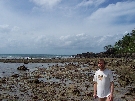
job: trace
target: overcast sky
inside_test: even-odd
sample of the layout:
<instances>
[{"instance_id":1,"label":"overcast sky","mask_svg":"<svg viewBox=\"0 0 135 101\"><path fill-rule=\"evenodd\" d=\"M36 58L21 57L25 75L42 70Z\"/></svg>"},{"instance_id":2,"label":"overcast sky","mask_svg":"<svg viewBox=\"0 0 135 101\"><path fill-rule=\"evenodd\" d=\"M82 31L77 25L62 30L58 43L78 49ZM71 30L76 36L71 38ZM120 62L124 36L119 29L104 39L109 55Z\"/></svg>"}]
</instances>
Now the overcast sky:
<instances>
[{"instance_id":1,"label":"overcast sky","mask_svg":"<svg viewBox=\"0 0 135 101\"><path fill-rule=\"evenodd\" d=\"M135 0L0 0L0 54L40 54L68 54L66 55L74 54L90 52L98 52L105 51L103 47L107 45L114 45L116 41L120 40L126 33L130 33L135 27Z\"/></svg>"}]
</instances>

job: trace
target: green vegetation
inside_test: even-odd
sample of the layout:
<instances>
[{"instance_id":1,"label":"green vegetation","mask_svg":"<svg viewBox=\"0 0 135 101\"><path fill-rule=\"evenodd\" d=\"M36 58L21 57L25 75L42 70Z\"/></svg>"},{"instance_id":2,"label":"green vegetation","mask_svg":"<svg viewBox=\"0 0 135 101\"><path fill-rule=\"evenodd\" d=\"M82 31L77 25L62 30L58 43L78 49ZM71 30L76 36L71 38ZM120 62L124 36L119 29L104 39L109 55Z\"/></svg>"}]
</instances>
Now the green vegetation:
<instances>
[{"instance_id":1,"label":"green vegetation","mask_svg":"<svg viewBox=\"0 0 135 101\"><path fill-rule=\"evenodd\" d=\"M135 29L133 30L132 31L132 32L125 35L125 37L124 35L122 39L117 42L116 42L114 46L110 45L105 46L104 48L105 50L112 49L116 50L115 53L135 53Z\"/></svg>"}]
</instances>

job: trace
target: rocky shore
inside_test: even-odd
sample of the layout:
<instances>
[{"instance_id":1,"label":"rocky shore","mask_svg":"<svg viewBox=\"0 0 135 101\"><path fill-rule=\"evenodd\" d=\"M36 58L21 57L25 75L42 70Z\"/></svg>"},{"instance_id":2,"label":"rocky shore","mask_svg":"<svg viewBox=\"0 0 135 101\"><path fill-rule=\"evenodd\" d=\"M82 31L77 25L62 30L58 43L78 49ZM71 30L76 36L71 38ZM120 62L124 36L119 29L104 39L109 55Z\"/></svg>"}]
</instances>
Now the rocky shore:
<instances>
[{"instance_id":1,"label":"rocky shore","mask_svg":"<svg viewBox=\"0 0 135 101\"><path fill-rule=\"evenodd\" d=\"M26 64L33 63L48 63L48 67L44 67L40 68L36 66L34 71L29 71L29 67L25 69L25 66L15 68L19 71L24 71L17 74L13 73L11 76L5 77L1 77L0 80L0 100L3 101L93 101L93 83L92 81L94 73L98 68L97 65L98 58L63 58L65 59L60 58L58 59L0 59L0 62L7 63L22 63ZM113 71L115 88L114 95L114 101L135 101L135 59L125 58L104 58L106 62L107 62L106 67L111 69ZM49 63L56 63L56 65L50 66Z\"/></svg>"}]
</instances>

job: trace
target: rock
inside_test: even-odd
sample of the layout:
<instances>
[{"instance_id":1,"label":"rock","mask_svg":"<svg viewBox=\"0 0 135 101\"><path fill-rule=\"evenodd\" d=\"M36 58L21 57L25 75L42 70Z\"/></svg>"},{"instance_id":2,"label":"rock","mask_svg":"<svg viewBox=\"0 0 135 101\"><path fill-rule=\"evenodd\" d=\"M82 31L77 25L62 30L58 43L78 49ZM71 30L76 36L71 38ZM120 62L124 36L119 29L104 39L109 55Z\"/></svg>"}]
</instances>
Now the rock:
<instances>
[{"instance_id":1,"label":"rock","mask_svg":"<svg viewBox=\"0 0 135 101\"><path fill-rule=\"evenodd\" d=\"M28 68L23 65L19 67L18 66L17 70L24 70L22 71L30 70Z\"/></svg>"},{"instance_id":2,"label":"rock","mask_svg":"<svg viewBox=\"0 0 135 101\"><path fill-rule=\"evenodd\" d=\"M31 79L27 81L29 82L27 83L35 83L37 84L42 83L37 79Z\"/></svg>"},{"instance_id":3,"label":"rock","mask_svg":"<svg viewBox=\"0 0 135 101\"><path fill-rule=\"evenodd\" d=\"M76 88L71 92L75 95L79 95L80 94L80 90Z\"/></svg>"},{"instance_id":4,"label":"rock","mask_svg":"<svg viewBox=\"0 0 135 101\"><path fill-rule=\"evenodd\" d=\"M24 64L28 64L29 62L28 61L24 61Z\"/></svg>"},{"instance_id":5,"label":"rock","mask_svg":"<svg viewBox=\"0 0 135 101\"><path fill-rule=\"evenodd\" d=\"M6 81L7 81L5 77L0 79L0 83L6 83Z\"/></svg>"},{"instance_id":6,"label":"rock","mask_svg":"<svg viewBox=\"0 0 135 101\"><path fill-rule=\"evenodd\" d=\"M38 96L34 96L33 99L38 99Z\"/></svg>"},{"instance_id":7,"label":"rock","mask_svg":"<svg viewBox=\"0 0 135 101\"><path fill-rule=\"evenodd\" d=\"M124 97L126 96L121 96L122 99L126 98Z\"/></svg>"},{"instance_id":8,"label":"rock","mask_svg":"<svg viewBox=\"0 0 135 101\"><path fill-rule=\"evenodd\" d=\"M10 77L13 77L18 78L19 76L19 74L14 74Z\"/></svg>"}]
</instances>

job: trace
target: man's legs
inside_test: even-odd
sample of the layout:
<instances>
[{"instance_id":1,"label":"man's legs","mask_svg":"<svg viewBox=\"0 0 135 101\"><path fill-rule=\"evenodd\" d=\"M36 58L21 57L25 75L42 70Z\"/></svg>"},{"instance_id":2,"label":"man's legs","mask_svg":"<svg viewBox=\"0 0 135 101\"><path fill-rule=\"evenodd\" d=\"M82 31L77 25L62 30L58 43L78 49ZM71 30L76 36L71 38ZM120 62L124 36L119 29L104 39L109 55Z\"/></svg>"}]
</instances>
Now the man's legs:
<instances>
[{"instance_id":1,"label":"man's legs","mask_svg":"<svg viewBox=\"0 0 135 101\"><path fill-rule=\"evenodd\" d=\"M99 98L99 101L106 101L106 98Z\"/></svg>"},{"instance_id":2,"label":"man's legs","mask_svg":"<svg viewBox=\"0 0 135 101\"><path fill-rule=\"evenodd\" d=\"M109 95L106 99L106 101L113 101L113 99L111 100L109 99Z\"/></svg>"}]
</instances>

